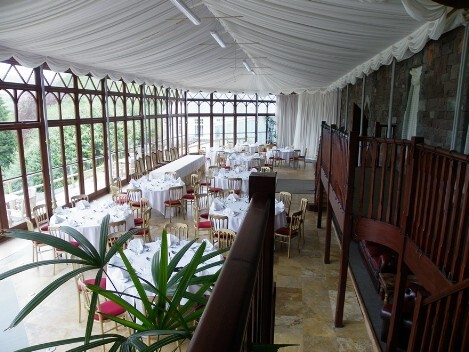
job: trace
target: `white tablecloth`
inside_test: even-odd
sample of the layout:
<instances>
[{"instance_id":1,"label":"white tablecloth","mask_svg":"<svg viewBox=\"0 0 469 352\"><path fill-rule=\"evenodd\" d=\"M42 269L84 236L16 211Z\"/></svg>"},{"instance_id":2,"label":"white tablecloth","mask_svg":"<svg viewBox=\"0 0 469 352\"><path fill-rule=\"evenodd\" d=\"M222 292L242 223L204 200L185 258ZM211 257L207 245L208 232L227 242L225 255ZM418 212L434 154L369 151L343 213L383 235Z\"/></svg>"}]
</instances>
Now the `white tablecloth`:
<instances>
[{"instance_id":1,"label":"white tablecloth","mask_svg":"<svg viewBox=\"0 0 469 352\"><path fill-rule=\"evenodd\" d=\"M166 178L163 176L158 178L150 179L144 176L140 179L136 181L130 180L129 187L141 189L143 198L148 199L150 206L162 214L164 214L164 201L169 200L169 188L181 185L183 185L183 193L187 192L186 191L185 184L180 178L176 180L170 178ZM169 211L166 215L167 215L169 219Z\"/></svg>"},{"instance_id":2,"label":"white tablecloth","mask_svg":"<svg viewBox=\"0 0 469 352\"><path fill-rule=\"evenodd\" d=\"M154 242L144 244L141 248L141 252L131 250L138 248L140 239L136 239L131 241L128 247L124 252L132 266L140 277L153 283L153 279L151 275L151 262L156 252L160 250L161 243L160 239ZM137 293L132 281L128 278L128 271L120 269L125 267L118 253L111 260L108 266L107 273L110 279L106 281L106 286L108 290L116 290L120 292L125 292L135 296ZM170 235L172 242L169 248L169 261L178 252L189 242L182 239L179 243L175 236ZM198 247L202 243L194 243L189 251L187 251L176 267L183 267L189 263ZM198 276L214 274L222 267L219 265L202 271L197 274ZM223 256L215 256L204 263L204 265L222 260ZM122 296L129 302L137 305L137 308L141 309L141 302L135 302L132 297ZM211 243L205 240L206 244L206 254L213 250ZM197 287L193 287L194 293Z\"/></svg>"},{"instance_id":3,"label":"white tablecloth","mask_svg":"<svg viewBox=\"0 0 469 352\"><path fill-rule=\"evenodd\" d=\"M293 149L285 148L279 148L281 149L277 149L281 158L285 159L285 162L288 163L290 158L293 157L294 151ZM273 149L267 151L267 158L269 158L275 155L275 150L271 150Z\"/></svg>"},{"instance_id":4,"label":"white tablecloth","mask_svg":"<svg viewBox=\"0 0 469 352\"><path fill-rule=\"evenodd\" d=\"M219 169L221 170L214 176L214 186L220 188L224 189L228 189L228 178L242 178L242 186L241 190L243 194L248 194L249 190L249 178L251 171L237 172L234 170L227 171L223 169Z\"/></svg>"},{"instance_id":5,"label":"white tablecloth","mask_svg":"<svg viewBox=\"0 0 469 352\"><path fill-rule=\"evenodd\" d=\"M90 208L81 209L77 207L64 209L55 213L50 220L50 226L69 226L75 229L88 239L93 246L98 249L101 223L103 218L108 214L110 215L110 222L126 220L126 228L129 230L134 227L134 217L130 208L127 204L121 205L116 205L112 202L102 202L99 201L91 203Z\"/></svg>"},{"instance_id":6,"label":"white tablecloth","mask_svg":"<svg viewBox=\"0 0 469 352\"><path fill-rule=\"evenodd\" d=\"M248 197L241 197L236 199L236 197L231 195L224 199L216 198L211 204L209 213L212 215L227 215L229 223L228 228L236 232L237 232L243 221L249 206ZM275 210L274 228L276 229L287 225L283 202L276 201Z\"/></svg>"},{"instance_id":7,"label":"white tablecloth","mask_svg":"<svg viewBox=\"0 0 469 352\"><path fill-rule=\"evenodd\" d=\"M247 169L251 167L251 163L253 158L259 158L260 160L261 165L259 166L264 166L265 162L265 160L261 158L259 154L257 153L247 155L242 153L233 153L227 157L226 161L226 165L232 167L239 165Z\"/></svg>"},{"instance_id":8,"label":"white tablecloth","mask_svg":"<svg viewBox=\"0 0 469 352\"><path fill-rule=\"evenodd\" d=\"M162 176L167 172L171 172L172 171L176 172L178 177L183 178L193 173L197 173L198 169L205 165L205 159L203 155L186 155L159 168L150 172L150 178L158 178Z\"/></svg>"}]
</instances>

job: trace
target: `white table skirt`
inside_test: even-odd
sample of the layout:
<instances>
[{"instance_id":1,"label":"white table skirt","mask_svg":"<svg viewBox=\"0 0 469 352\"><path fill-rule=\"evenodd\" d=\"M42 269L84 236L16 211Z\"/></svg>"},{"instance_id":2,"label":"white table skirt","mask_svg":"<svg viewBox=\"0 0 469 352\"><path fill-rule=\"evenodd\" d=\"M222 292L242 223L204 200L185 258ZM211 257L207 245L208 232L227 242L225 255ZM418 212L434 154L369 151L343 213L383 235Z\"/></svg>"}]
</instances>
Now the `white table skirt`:
<instances>
[{"instance_id":1,"label":"white table skirt","mask_svg":"<svg viewBox=\"0 0 469 352\"><path fill-rule=\"evenodd\" d=\"M150 178L154 179L159 177L164 176L165 172L176 172L178 177L183 178L193 173L196 173L201 167L205 165L205 157L202 155L186 155L159 168L150 172Z\"/></svg>"},{"instance_id":2,"label":"white table skirt","mask_svg":"<svg viewBox=\"0 0 469 352\"><path fill-rule=\"evenodd\" d=\"M148 199L151 208L157 210L159 213L164 214L164 202L169 199L169 188L181 185L183 186L183 192L185 195L186 187L183 181L177 180L166 180L162 177L156 178L149 180L145 176L140 179L131 183L128 187L134 187L142 190L142 197ZM169 212L166 214L169 219Z\"/></svg>"},{"instance_id":3,"label":"white table skirt","mask_svg":"<svg viewBox=\"0 0 469 352\"><path fill-rule=\"evenodd\" d=\"M92 203L91 207L86 209L70 208L72 209L64 209L62 214L55 214L50 218L50 226L69 226L75 229L88 239L93 246L98 249L101 224L102 220L107 214L111 215L110 221L119 221L125 219L126 223L126 229L129 230L134 227L134 217L132 212L128 205L117 205L107 209L103 203L96 204Z\"/></svg>"},{"instance_id":4,"label":"white table skirt","mask_svg":"<svg viewBox=\"0 0 469 352\"><path fill-rule=\"evenodd\" d=\"M243 194L248 194L249 190L249 177L251 172L247 171L241 172L239 173L233 170L230 171L220 172L215 176L214 181L214 186L220 188L224 189L228 189L228 178L242 178L242 186L241 190Z\"/></svg>"},{"instance_id":5,"label":"white table skirt","mask_svg":"<svg viewBox=\"0 0 469 352\"><path fill-rule=\"evenodd\" d=\"M239 229L244 219L247 210L249 206L249 202L247 197L241 197L236 201L224 200L220 200L223 204L224 208L219 210L215 210L215 205L213 202L210 208L209 215L223 215L228 216L228 228L233 231L238 232ZM286 226L287 222L286 216L283 205L276 202L274 224L275 229Z\"/></svg>"}]
</instances>

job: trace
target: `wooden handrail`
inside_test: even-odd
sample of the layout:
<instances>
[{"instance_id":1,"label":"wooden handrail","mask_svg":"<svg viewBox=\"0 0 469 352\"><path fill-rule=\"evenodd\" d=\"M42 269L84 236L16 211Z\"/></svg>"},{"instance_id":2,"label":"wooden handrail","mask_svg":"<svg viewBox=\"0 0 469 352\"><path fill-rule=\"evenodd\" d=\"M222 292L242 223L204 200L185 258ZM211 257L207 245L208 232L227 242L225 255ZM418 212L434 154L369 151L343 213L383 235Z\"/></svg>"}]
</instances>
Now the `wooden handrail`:
<instances>
[{"instance_id":1,"label":"wooden handrail","mask_svg":"<svg viewBox=\"0 0 469 352\"><path fill-rule=\"evenodd\" d=\"M264 329L271 330L270 322L260 321L255 322L250 321L256 313L261 321L264 315L257 312L264 302L259 302L259 291L265 290L272 294L272 288L262 283L263 270L270 268L263 268L264 262L268 262L265 257L265 249L273 251L272 243L265 239L269 236L267 229L273 209L271 195L263 193L257 193L253 195L245 218L240 228L206 308L187 350L188 352L209 351L241 351L253 341L267 343L272 341L262 341L262 333L259 328L264 323ZM259 331L258 336L252 336L254 331ZM256 312L250 311L252 306L256 307ZM264 306L270 313L272 307Z\"/></svg>"},{"instance_id":2,"label":"wooden handrail","mask_svg":"<svg viewBox=\"0 0 469 352\"><path fill-rule=\"evenodd\" d=\"M434 294L424 299L423 304L423 306L426 306L451 295L457 293L461 291L469 288L469 279L466 279L453 285Z\"/></svg>"}]
</instances>

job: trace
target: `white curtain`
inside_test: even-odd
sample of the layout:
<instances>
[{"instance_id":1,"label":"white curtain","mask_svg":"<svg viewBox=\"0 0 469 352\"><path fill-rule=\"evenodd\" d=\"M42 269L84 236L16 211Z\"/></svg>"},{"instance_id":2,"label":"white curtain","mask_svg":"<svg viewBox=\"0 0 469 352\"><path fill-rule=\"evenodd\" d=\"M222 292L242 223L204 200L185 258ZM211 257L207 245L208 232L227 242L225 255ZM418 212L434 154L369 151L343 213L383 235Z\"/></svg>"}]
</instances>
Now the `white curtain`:
<instances>
[{"instance_id":1,"label":"white curtain","mask_svg":"<svg viewBox=\"0 0 469 352\"><path fill-rule=\"evenodd\" d=\"M411 80L411 84L407 101L406 110L404 116L403 126L402 133L402 138L407 139L411 139L412 136L416 136L417 128L417 116L419 104L420 82L422 67L420 66L410 70Z\"/></svg>"},{"instance_id":2,"label":"white curtain","mask_svg":"<svg viewBox=\"0 0 469 352\"><path fill-rule=\"evenodd\" d=\"M318 92L311 94L305 92L299 96L298 105L297 123L294 136L293 145L304 152L305 148L308 148L306 158L316 160L317 156L317 150L320 138L322 120L330 124L337 123L337 116L338 112L337 107L337 91L327 92L328 93Z\"/></svg>"},{"instance_id":3,"label":"white curtain","mask_svg":"<svg viewBox=\"0 0 469 352\"><path fill-rule=\"evenodd\" d=\"M298 103L298 94L293 94L291 95L276 95L276 110L277 132L277 137L276 141L277 145L282 147L287 146L293 145L295 131L295 127L297 119Z\"/></svg>"}]
</instances>

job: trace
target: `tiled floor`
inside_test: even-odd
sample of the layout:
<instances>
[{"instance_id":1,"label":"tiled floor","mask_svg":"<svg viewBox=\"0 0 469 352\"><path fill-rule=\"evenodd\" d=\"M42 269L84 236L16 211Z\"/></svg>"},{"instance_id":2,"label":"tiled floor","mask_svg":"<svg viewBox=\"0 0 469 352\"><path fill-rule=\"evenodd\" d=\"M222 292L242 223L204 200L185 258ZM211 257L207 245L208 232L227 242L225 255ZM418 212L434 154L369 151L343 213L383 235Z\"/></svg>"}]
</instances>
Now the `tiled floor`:
<instances>
[{"instance_id":1,"label":"tiled floor","mask_svg":"<svg viewBox=\"0 0 469 352\"><path fill-rule=\"evenodd\" d=\"M331 264L323 265L323 239L324 231L316 229L316 213L307 212L305 231L306 244L301 248L301 255L296 250L296 243L294 239L291 259L287 259L286 248L277 248L275 255L275 264L274 271L277 290L275 342L298 344L281 350L286 352L327 351L375 351L374 345L368 334L362 313L350 279L346 296L344 322L346 327L337 329L333 326L338 278L338 256L339 250L337 242L333 240ZM58 339L80 336L85 327L85 322L78 323L78 302L73 279L68 284L52 294L41 306L29 315L24 324L30 345ZM37 268L12 278L20 306L24 305L43 287L53 279L52 267ZM0 244L0 270L4 270L31 261L31 249L29 241L14 240ZM314 179L313 165L308 163L305 169L294 169L283 167L276 169L279 178L300 179ZM165 222L161 215L153 214L151 233L153 239L160 234ZM292 210L299 209L299 202L302 197L312 200L312 194L293 194ZM57 271L57 277L70 268L63 264ZM192 218L190 213L186 223L192 224ZM0 317L3 330L9 322L3 322ZM65 351L65 348L57 348L56 351ZM51 256L50 252L42 257Z\"/></svg>"}]
</instances>

